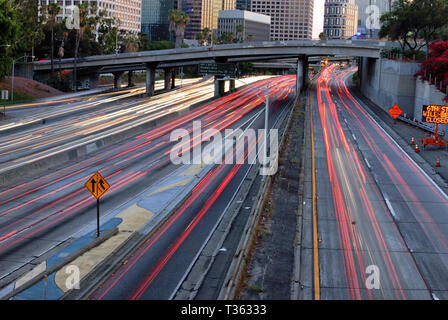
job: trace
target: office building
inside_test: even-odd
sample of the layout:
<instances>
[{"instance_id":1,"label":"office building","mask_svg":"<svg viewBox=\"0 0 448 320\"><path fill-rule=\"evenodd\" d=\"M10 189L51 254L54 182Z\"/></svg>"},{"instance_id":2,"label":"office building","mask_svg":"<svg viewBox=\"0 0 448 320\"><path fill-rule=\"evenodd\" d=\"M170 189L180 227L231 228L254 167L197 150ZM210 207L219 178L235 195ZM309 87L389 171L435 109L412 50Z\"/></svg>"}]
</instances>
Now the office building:
<instances>
[{"instance_id":1,"label":"office building","mask_svg":"<svg viewBox=\"0 0 448 320\"><path fill-rule=\"evenodd\" d=\"M290 40L312 39L313 19L313 14L314 0L251 0L251 11L254 12L270 16L271 20L270 39L283 41Z\"/></svg>"},{"instance_id":2,"label":"office building","mask_svg":"<svg viewBox=\"0 0 448 320\"><path fill-rule=\"evenodd\" d=\"M182 0L182 9L190 18L190 22L186 25L185 36L186 39L195 39L196 35L201 32L204 28L208 28L211 30L217 30L218 26L218 15L220 10L230 10L235 9L235 0Z\"/></svg>"},{"instance_id":3,"label":"office building","mask_svg":"<svg viewBox=\"0 0 448 320\"><path fill-rule=\"evenodd\" d=\"M358 8L354 2L354 0L326 0L325 4L324 27L324 31L327 35L329 39L348 39L352 37L356 34L357 30L358 22Z\"/></svg>"},{"instance_id":4,"label":"office building","mask_svg":"<svg viewBox=\"0 0 448 320\"><path fill-rule=\"evenodd\" d=\"M271 19L269 16L242 10L225 10L219 11L218 22L218 37L225 33L233 33L236 38L242 40L247 41L249 35L252 41L269 41ZM239 25L243 26L241 35L237 30Z\"/></svg>"},{"instance_id":5,"label":"office building","mask_svg":"<svg viewBox=\"0 0 448 320\"><path fill-rule=\"evenodd\" d=\"M142 9L141 28L142 32L148 35L150 41L172 40L172 35L169 31L169 10L177 8L177 0L142 0Z\"/></svg>"},{"instance_id":6,"label":"office building","mask_svg":"<svg viewBox=\"0 0 448 320\"><path fill-rule=\"evenodd\" d=\"M392 5L393 1L385 0L355 0L355 2L358 7L358 15L357 30L359 34L366 38L377 38L379 30L381 26L380 19L381 15L389 11L390 5Z\"/></svg>"},{"instance_id":7,"label":"office building","mask_svg":"<svg viewBox=\"0 0 448 320\"><path fill-rule=\"evenodd\" d=\"M235 0L235 9L240 10L244 10L251 11L251 0Z\"/></svg>"},{"instance_id":8,"label":"office building","mask_svg":"<svg viewBox=\"0 0 448 320\"><path fill-rule=\"evenodd\" d=\"M72 16L72 6L84 3L90 3L91 5L95 5L98 10L106 10L108 17L113 17L119 20L119 29L130 33L137 34L141 31L141 10L142 0L39 0L39 6L44 4L47 5L52 2L60 3L61 11L57 18L58 21L62 21L64 18Z\"/></svg>"}]
</instances>

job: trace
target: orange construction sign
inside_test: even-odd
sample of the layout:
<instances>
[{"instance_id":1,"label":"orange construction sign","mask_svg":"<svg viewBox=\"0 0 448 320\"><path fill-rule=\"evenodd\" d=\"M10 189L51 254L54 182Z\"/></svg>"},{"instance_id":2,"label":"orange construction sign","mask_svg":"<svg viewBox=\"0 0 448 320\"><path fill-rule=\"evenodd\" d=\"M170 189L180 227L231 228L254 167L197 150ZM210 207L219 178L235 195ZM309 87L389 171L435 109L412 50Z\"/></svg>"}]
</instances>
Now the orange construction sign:
<instances>
[{"instance_id":1,"label":"orange construction sign","mask_svg":"<svg viewBox=\"0 0 448 320\"><path fill-rule=\"evenodd\" d=\"M110 188L110 186L105 179L101 176L99 172L96 172L94 175L89 178L85 185L88 190L98 199Z\"/></svg>"},{"instance_id":2,"label":"orange construction sign","mask_svg":"<svg viewBox=\"0 0 448 320\"><path fill-rule=\"evenodd\" d=\"M394 119L398 118L398 116L400 116L403 112L403 111L396 103L388 112L391 114Z\"/></svg>"}]
</instances>

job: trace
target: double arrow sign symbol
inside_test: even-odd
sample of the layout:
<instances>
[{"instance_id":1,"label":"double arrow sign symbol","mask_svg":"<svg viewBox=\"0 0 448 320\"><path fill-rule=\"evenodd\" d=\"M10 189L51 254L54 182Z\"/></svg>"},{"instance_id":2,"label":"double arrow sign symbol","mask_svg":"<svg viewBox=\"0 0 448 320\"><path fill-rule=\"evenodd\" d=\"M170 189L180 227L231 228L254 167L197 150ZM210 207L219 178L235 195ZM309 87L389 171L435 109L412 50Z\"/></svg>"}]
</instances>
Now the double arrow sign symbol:
<instances>
[{"instance_id":1,"label":"double arrow sign symbol","mask_svg":"<svg viewBox=\"0 0 448 320\"><path fill-rule=\"evenodd\" d=\"M85 185L88 190L98 199L110 188L110 186L105 179L101 176L99 172L96 172L93 176L89 178L89 179Z\"/></svg>"}]
</instances>

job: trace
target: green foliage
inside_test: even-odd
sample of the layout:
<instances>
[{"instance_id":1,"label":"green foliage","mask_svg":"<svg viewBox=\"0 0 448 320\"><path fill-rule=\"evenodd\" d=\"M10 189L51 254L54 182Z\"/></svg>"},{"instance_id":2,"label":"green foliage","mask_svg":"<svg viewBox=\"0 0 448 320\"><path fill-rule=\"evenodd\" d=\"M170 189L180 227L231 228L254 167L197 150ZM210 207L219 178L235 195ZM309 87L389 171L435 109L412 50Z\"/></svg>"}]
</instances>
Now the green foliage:
<instances>
[{"instance_id":1,"label":"green foliage","mask_svg":"<svg viewBox=\"0 0 448 320\"><path fill-rule=\"evenodd\" d=\"M9 74L12 65L13 57L13 53L17 44L19 33L19 29L18 16L17 11L12 8L9 3L9 0L0 0L0 79L3 79L5 75ZM9 45L10 47L5 46Z\"/></svg>"},{"instance_id":2,"label":"green foliage","mask_svg":"<svg viewBox=\"0 0 448 320\"><path fill-rule=\"evenodd\" d=\"M426 57L426 52L423 50L414 51L408 50L404 50L401 48L392 48L390 49L383 49L381 52L381 56L385 58L389 58L393 59L399 57L405 60L422 62Z\"/></svg>"},{"instance_id":3,"label":"green foliage","mask_svg":"<svg viewBox=\"0 0 448 320\"><path fill-rule=\"evenodd\" d=\"M59 74L58 75L54 77L47 80L46 83L47 84L56 89L64 92L68 92L71 91L70 80L68 77L60 77Z\"/></svg>"},{"instance_id":4,"label":"green foliage","mask_svg":"<svg viewBox=\"0 0 448 320\"><path fill-rule=\"evenodd\" d=\"M328 36L325 32L321 32L319 35L319 39L322 40L328 40Z\"/></svg>"},{"instance_id":5,"label":"green foliage","mask_svg":"<svg viewBox=\"0 0 448 320\"><path fill-rule=\"evenodd\" d=\"M184 36L185 29L187 24L190 20L189 16L184 12L173 9L172 9L170 10L169 11L169 23L170 21L169 30L170 32L174 32L176 41L175 44L175 48L180 48L182 44Z\"/></svg>"},{"instance_id":6,"label":"green foliage","mask_svg":"<svg viewBox=\"0 0 448 320\"><path fill-rule=\"evenodd\" d=\"M354 84L358 84L359 78L359 74L357 70L353 75L352 78L352 80Z\"/></svg>"},{"instance_id":7,"label":"green foliage","mask_svg":"<svg viewBox=\"0 0 448 320\"><path fill-rule=\"evenodd\" d=\"M211 43L212 37L212 31L208 28L204 28L201 32L196 35L196 39L199 41L200 45L208 45Z\"/></svg>"},{"instance_id":8,"label":"green foliage","mask_svg":"<svg viewBox=\"0 0 448 320\"><path fill-rule=\"evenodd\" d=\"M221 44L226 44L235 43L236 41L236 40L235 36L233 32L227 32L225 33L224 33L219 37L217 42Z\"/></svg>"},{"instance_id":9,"label":"green foliage","mask_svg":"<svg viewBox=\"0 0 448 320\"><path fill-rule=\"evenodd\" d=\"M249 62L241 62L239 65L239 70L241 71L241 75L248 75L253 73L254 71L253 63Z\"/></svg>"},{"instance_id":10,"label":"green foliage","mask_svg":"<svg viewBox=\"0 0 448 320\"><path fill-rule=\"evenodd\" d=\"M403 50L409 50L413 52L419 51L422 47L427 46L435 39L437 32L446 27L448 22L446 18L448 15L448 0L397 0L394 3L391 11L382 15L380 19L382 26L379 33L379 37L387 37L394 41L399 41Z\"/></svg>"},{"instance_id":11,"label":"green foliage","mask_svg":"<svg viewBox=\"0 0 448 320\"><path fill-rule=\"evenodd\" d=\"M30 52L32 52L35 47L40 45L44 38L44 34L41 22L39 19L38 4L38 0L20 0L15 2L15 8L21 13L18 14L19 34L18 40L15 47L15 57L23 56L27 54L31 56Z\"/></svg>"},{"instance_id":12,"label":"green foliage","mask_svg":"<svg viewBox=\"0 0 448 320\"><path fill-rule=\"evenodd\" d=\"M174 43L170 41L163 40L161 41L154 41L149 43L148 50L160 50L171 49L175 47Z\"/></svg>"}]
</instances>

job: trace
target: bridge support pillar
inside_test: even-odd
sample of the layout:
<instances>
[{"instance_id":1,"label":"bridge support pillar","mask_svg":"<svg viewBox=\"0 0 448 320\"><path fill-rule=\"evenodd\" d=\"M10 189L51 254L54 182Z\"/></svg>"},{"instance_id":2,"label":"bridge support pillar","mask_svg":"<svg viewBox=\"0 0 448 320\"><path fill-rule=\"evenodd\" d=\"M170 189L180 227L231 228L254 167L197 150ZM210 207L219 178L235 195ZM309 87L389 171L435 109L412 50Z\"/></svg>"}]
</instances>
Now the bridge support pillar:
<instances>
[{"instance_id":1,"label":"bridge support pillar","mask_svg":"<svg viewBox=\"0 0 448 320\"><path fill-rule=\"evenodd\" d=\"M119 90L121 87L121 83L122 77L124 73L125 72L115 72L117 73L113 73L114 77L114 89Z\"/></svg>"},{"instance_id":2,"label":"bridge support pillar","mask_svg":"<svg viewBox=\"0 0 448 320\"><path fill-rule=\"evenodd\" d=\"M171 79L172 73L172 68L165 68L164 71L164 89L167 90L174 88L170 85L172 85L171 81L173 80Z\"/></svg>"},{"instance_id":3,"label":"bridge support pillar","mask_svg":"<svg viewBox=\"0 0 448 320\"><path fill-rule=\"evenodd\" d=\"M235 79L233 79L229 80L230 83L229 88L230 92L234 92L236 90L235 87Z\"/></svg>"},{"instance_id":4,"label":"bridge support pillar","mask_svg":"<svg viewBox=\"0 0 448 320\"><path fill-rule=\"evenodd\" d=\"M215 85L214 96L215 97L220 97L224 95L225 91L225 81L220 77L215 76L214 85Z\"/></svg>"},{"instance_id":5,"label":"bridge support pillar","mask_svg":"<svg viewBox=\"0 0 448 320\"><path fill-rule=\"evenodd\" d=\"M96 72L89 75L90 88L92 89L97 87L99 82L99 74L100 73Z\"/></svg>"},{"instance_id":6,"label":"bridge support pillar","mask_svg":"<svg viewBox=\"0 0 448 320\"><path fill-rule=\"evenodd\" d=\"M172 69L171 74L171 89L174 89L175 87L175 83L176 69Z\"/></svg>"},{"instance_id":7,"label":"bridge support pillar","mask_svg":"<svg viewBox=\"0 0 448 320\"><path fill-rule=\"evenodd\" d=\"M133 85L132 81L133 71L129 71L128 74L128 87L132 87Z\"/></svg>"},{"instance_id":8,"label":"bridge support pillar","mask_svg":"<svg viewBox=\"0 0 448 320\"><path fill-rule=\"evenodd\" d=\"M302 58L298 60L297 69L297 78L296 89L297 94L298 94L307 86L309 81L308 74L308 61L307 57L302 57Z\"/></svg>"},{"instance_id":9,"label":"bridge support pillar","mask_svg":"<svg viewBox=\"0 0 448 320\"><path fill-rule=\"evenodd\" d=\"M300 94L301 90L302 92L303 84L303 69L304 69L302 60L299 60L297 64L297 68L296 87L296 94Z\"/></svg>"},{"instance_id":10,"label":"bridge support pillar","mask_svg":"<svg viewBox=\"0 0 448 320\"><path fill-rule=\"evenodd\" d=\"M146 68L146 91L145 96L153 96L154 94L155 77L156 67L152 65L147 65Z\"/></svg>"},{"instance_id":11,"label":"bridge support pillar","mask_svg":"<svg viewBox=\"0 0 448 320\"><path fill-rule=\"evenodd\" d=\"M309 83L309 79L308 75L309 71L308 67L309 65L308 58L309 57L305 56L302 61L303 65L303 88L305 88L307 87Z\"/></svg>"}]
</instances>

